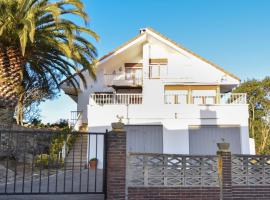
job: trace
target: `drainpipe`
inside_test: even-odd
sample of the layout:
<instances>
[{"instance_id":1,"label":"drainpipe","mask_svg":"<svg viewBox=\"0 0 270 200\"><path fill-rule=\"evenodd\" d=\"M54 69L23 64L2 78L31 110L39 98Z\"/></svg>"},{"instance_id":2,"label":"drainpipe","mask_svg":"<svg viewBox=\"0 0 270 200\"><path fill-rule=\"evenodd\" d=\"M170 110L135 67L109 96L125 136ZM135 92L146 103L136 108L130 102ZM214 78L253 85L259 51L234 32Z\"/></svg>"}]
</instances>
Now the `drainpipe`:
<instances>
[{"instance_id":1,"label":"drainpipe","mask_svg":"<svg viewBox=\"0 0 270 200\"><path fill-rule=\"evenodd\" d=\"M129 113L129 104L128 103L126 104L127 110L126 114L127 124L131 123L130 122Z\"/></svg>"}]
</instances>

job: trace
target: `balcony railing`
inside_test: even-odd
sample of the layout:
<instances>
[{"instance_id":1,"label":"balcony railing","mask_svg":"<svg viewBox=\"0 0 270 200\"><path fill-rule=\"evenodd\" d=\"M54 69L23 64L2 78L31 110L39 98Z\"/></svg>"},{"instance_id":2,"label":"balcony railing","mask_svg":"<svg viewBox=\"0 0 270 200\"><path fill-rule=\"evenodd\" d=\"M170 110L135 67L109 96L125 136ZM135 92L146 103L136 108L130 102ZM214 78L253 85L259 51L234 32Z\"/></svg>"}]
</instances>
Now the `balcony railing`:
<instances>
[{"instance_id":1,"label":"balcony railing","mask_svg":"<svg viewBox=\"0 0 270 200\"><path fill-rule=\"evenodd\" d=\"M225 93L227 94L213 95L209 95L201 96L197 95L179 94L166 94L165 97L165 104L246 104L247 102L245 93Z\"/></svg>"},{"instance_id":2,"label":"balcony railing","mask_svg":"<svg viewBox=\"0 0 270 200\"><path fill-rule=\"evenodd\" d=\"M125 104L123 105L132 104L142 104L142 100L143 98L142 94L91 94L90 97L95 103L100 105L109 104Z\"/></svg>"},{"instance_id":3,"label":"balcony railing","mask_svg":"<svg viewBox=\"0 0 270 200\"><path fill-rule=\"evenodd\" d=\"M114 85L125 86L141 86L142 84L142 80L143 80L142 76L133 76L129 77L127 74L123 73L119 74L104 74L104 80L106 85L110 86Z\"/></svg>"},{"instance_id":4,"label":"balcony railing","mask_svg":"<svg viewBox=\"0 0 270 200\"><path fill-rule=\"evenodd\" d=\"M73 129L74 130L76 129L76 125L77 127L80 126L82 123L82 111L71 111L71 113L69 123L69 127Z\"/></svg>"},{"instance_id":5,"label":"balcony railing","mask_svg":"<svg viewBox=\"0 0 270 200\"><path fill-rule=\"evenodd\" d=\"M183 94L171 94L165 95L165 104L246 104L246 94L242 93L226 93L228 94L223 94L212 96L203 96ZM129 104L142 104L143 99L143 95L141 94L113 94L103 93L101 94L91 94L90 96L91 100L95 102L97 104L102 105L109 104L107 105L120 104L126 105Z\"/></svg>"}]
</instances>

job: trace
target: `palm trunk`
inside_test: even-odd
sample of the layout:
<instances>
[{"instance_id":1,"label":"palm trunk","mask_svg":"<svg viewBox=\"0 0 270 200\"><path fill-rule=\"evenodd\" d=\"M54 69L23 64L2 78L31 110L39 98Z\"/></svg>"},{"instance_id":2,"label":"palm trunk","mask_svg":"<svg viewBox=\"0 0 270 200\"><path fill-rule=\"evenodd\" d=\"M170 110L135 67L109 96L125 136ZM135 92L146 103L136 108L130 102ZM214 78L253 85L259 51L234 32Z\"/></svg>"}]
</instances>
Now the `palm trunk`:
<instances>
[{"instance_id":1,"label":"palm trunk","mask_svg":"<svg viewBox=\"0 0 270 200\"><path fill-rule=\"evenodd\" d=\"M4 47L2 44L0 47L0 127L8 128L12 126L15 109L17 104L21 86L22 78L22 71L24 64L23 57L20 51L20 49L13 46L11 47Z\"/></svg>"},{"instance_id":2,"label":"palm trunk","mask_svg":"<svg viewBox=\"0 0 270 200\"><path fill-rule=\"evenodd\" d=\"M24 94L21 94L18 101L16 109L16 121L18 125L23 125L23 118L24 112L22 111L24 111L23 107L24 109L24 101L23 103L24 98Z\"/></svg>"}]
</instances>

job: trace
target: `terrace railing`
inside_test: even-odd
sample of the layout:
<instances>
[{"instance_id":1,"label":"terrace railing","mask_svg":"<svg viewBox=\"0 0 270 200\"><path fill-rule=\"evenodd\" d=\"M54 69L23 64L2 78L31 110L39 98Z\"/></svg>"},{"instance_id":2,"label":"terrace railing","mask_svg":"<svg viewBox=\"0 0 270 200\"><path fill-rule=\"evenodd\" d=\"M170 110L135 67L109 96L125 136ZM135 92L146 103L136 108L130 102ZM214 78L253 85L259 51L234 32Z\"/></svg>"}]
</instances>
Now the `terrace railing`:
<instances>
[{"instance_id":1,"label":"terrace railing","mask_svg":"<svg viewBox=\"0 0 270 200\"><path fill-rule=\"evenodd\" d=\"M165 104L246 104L247 102L245 93L225 93L227 94L213 95L198 95L178 94L165 94L164 98L165 102Z\"/></svg>"},{"instance_id":2,"label":"terrace railing","mask_svg":"<svg viewBox=\"0 0 270 200\"><path fill-rule=\"evenodd\" d=\"M121 85L134 86L138 86L142 85L142 79L143 81L142 75L134 76L129 76L126 74L120 73L116 74L118 73L114 74L104 74L104 78L105 84L110 86L115 85Z\"/></svg>"},{"instance_id":3,"label":"terrace railing","mask_svg":"<svg viewBox=\"0 0 270 200\"><path fill-rule=\"evenodd\" d=\"M164 97L164 103L167 104L246 104L247 102L245 93L227 93L229 94L211 95L203 95L199 95L177 94L165 94ZM102 105L109 104L107 105L120 104L125 104L123 105L132 104L142 104L143 99L143 95L134 93L124 94L101 93L97 94L91 94L90 97L96 104Z\"/></svg>"},{"instance_id":4,"label":"terrace railing","mask_svg":"<svg viewBox=\"0 0 270 200\"><path fill-rule=\"evenodd\" d=\"M132 104L142 104L143 97L142 94L133 94L129 93L131 94L91 94L90 97L95 103L100 105L109 104L125 104L123 105Z\"/></svg>"},{"instance_id":5,"label":"terrace railing","mask_svg":"<svg viewBox=\"0 0 270 200\"><path fill-rule=\"evenodd\" d=\"M82 111L71 111L71 113L69 123L69 127L73 129L77 126L80 126L82 122L81 119L82 121Z\"/></svg>"}]
</instances>

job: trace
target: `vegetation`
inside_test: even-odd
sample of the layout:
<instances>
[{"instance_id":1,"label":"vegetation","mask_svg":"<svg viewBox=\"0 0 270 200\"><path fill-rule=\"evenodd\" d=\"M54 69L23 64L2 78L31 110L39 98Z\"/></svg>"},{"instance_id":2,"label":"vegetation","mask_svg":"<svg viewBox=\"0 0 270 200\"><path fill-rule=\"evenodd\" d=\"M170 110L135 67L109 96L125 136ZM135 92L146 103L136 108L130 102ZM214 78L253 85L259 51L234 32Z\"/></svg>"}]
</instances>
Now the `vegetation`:
<instances>
[{"instance_id":1,"label":"vegetation","mask_svg":"<svg viewBox=\"0 0 270 200\"><path fill-rule=\"evenodd\" d=\"M35 119L40 117L40 111L38 107L42 101L55 98L57 95L57 89L51 80L48 85L44 83L39 81L38 78L34 78L33 76L31 77L32 81L27 80L23 80L23 91L20 93L18 101L16 108L16 120L17 124L23 125L23 123L28 123Z\"/></svg>"},{"instance_id":2,"label":"vegetation","mask_svg":"<svg viewBox=\"0 0 270 200\"><path fill-rule=\"evenodd\" d=\"M95 158L91 158L90 161L97 161L99 159Z\"/></svg>"},{"instance_id":3,"label":"vegetation","mask_svg":"<svg viewBox=\"0 0 270 200\"><path fill-rule=\"evenodd\" d=\"M249 106L249 128L250 136L255 139L256 147L256 152L259 154L270 154L270 77L267 77L262 80L257 80L253 79L242 83L234 92L243 92L247 93L247 98Z\"/></svg>"},{"instance_id":4,"label":"vegetation","mask_svg":"<svg viewBox=\"0 0 270 200\"><path fill-rule=\"evenodd\" d=\"M92 77L95 77L95 70L94 65L97 54L95 48L90 41L91 38L98 39L97 34L88 28L86 26L89 20L88 16L85 12L83 3L79 0L0 0L0 98L0 122L6 121L7 116L12 116L19 99L24 99L24 94L27 90L27 84L34 84L39 83L40 92L43 92L43 88L49 89L52 88L59 88L59 84L64 77L69 77L70 84L75 88L79 87L79 82L73 75L75 72L85 85L86 82L82 73L83 70L87 70ZM85 26L78 25L78 17L84 21ZM74 14L76 17L66 17ZM23 110L21 104L19 109ZM24 103L24 100L19 103Z\"/></svg>"},{"instance_id":5,"label":"vegetation","mask_svg":"<svg viewBox=\"0 0 270 200\"><path fill-rule=\"evenodd\" d=\"M61 155L62 149L66 147L66 150L70 150L75 142L77 138L77 134L72 134L70 129L67 124L66 121L61 121L58 123L52 124L51 127L56 127L60 129L59 131L52 133L52 137L50 139L50 143L48 152L44 152L36 157L35 161L35 165L39 167L48 168L59 167L63 166L64 162L63 155Z\"/></svg>"},{"instance_id":6,"label":"vegetation","mask_svg":"<svg viewBox=\"0 0 270 200\"><path fill-rule=\"evenodd\" d=\"M46 168L50 168L59 167L63 166L64 162L64 160L58 157L58 154L41 154L39 155L38 155L35 162L35 166L37 167Z\"/></svg>"}]
</instances>

